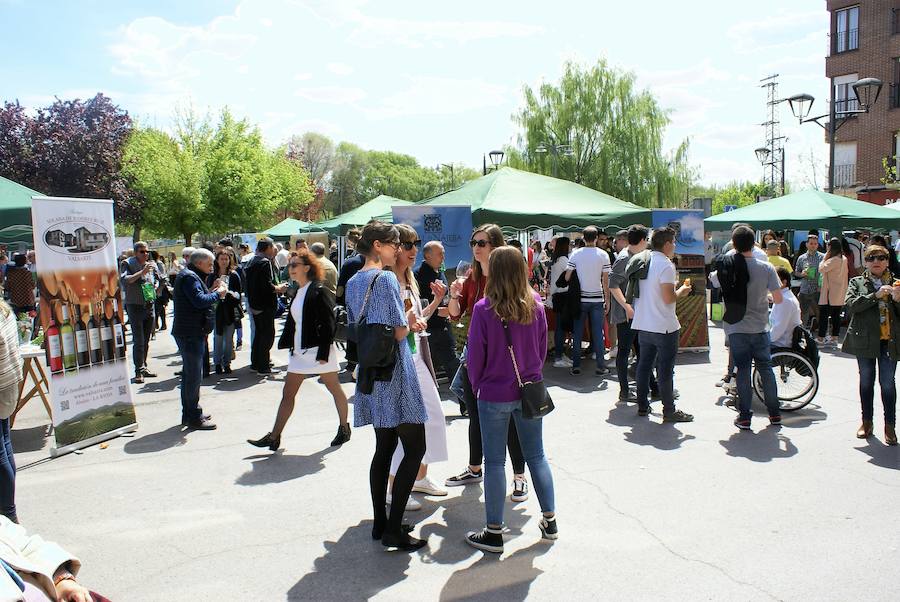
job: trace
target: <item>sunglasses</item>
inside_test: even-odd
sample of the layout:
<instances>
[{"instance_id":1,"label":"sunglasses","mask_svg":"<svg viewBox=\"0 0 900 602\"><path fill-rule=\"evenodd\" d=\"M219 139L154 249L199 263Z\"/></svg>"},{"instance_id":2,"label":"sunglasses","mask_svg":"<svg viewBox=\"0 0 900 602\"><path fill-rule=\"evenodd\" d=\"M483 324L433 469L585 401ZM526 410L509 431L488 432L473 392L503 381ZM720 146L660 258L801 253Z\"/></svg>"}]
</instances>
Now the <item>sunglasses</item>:
<instances>
[{"instance_id":1,"label":"sunglasses","mask_svg":"<svg viewBox=\"0 0 900 602\"><path fill-rule=\"evenodd\" d=\"M295 262L289 262L289 264L288 264L290 268L295 268L304 265L308 265L302 262L297 261Z\"/></svg>"},{"instance_id":2,"label":"sunglasses","mask_svg":"<svg viewBox=\"0 0 900 602\"><path fill-rule=\"evenodd\" d=\"M408 251L413 249L411 248L415 247L418 248L421 244L422 240L416 240L412 242L402 242L400 243L404 250Z\"/></svg>"},{"instance_id":3,"label":"sunglasses","mask_svg":"<svg viewBox=\"0 0 900 602\"><path fill-rule=\"evenodd\" d=\"M472 248L476 247L483 248L489 245L490 243L489 241L485 240L477 240L473 239L469 241Z\"/></svg>"},{"instance_id":4,"label":"sunglasses","mask_svg":"<svg viewBox=\"0 0 900 602\"><path fill-rule=\"evenodd\" d=\"M886 261L890 258L889 257L888 255L878 254L880 255L873 255L866 257L866 261Z\"/></svg>"}]
</instances>

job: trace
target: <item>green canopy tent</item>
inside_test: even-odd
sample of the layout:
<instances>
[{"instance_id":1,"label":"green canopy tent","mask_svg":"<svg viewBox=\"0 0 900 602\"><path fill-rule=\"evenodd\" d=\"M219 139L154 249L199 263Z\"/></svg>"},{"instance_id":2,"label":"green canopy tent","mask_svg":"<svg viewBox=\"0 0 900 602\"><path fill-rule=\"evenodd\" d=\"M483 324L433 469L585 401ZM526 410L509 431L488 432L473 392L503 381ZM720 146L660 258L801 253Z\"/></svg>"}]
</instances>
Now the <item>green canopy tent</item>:
<instances>
[{"instance_id":1,"label":"green canopy tent","mask_svg":"<svg viewBox=\"0 0 900 602\"><path fill-rule=\"evenodd\" d=\"M345 236L352 228L364 225L373 219L384 214L390 214L391 207L397 205L412 205L412 202L395 198L387 195L380 195L354 209L330 219L308 225L304 231L310 232L317 231L325 231L334 236Z\"/></svg>"},{"instance_id":2,"label":"green canopy tent","mask_svg":"<svg viewBox=\"0 0 900 602\"><path fill-rule=\"evenodd\" d=\"M882 206L816 190L805 190L754 204L738 209L706 218L704 222L707 230L729 230L735 222L745 222L757 229L803 230L812 228L825 229L835 233L855 228L869 228L896 229L900 223L900 214L896 211Z\"/></svg>"},{"instance_id":3,"label":"green canopy tent","mask_svg":"<svg viewBox=\"0 0 900 602\"><path fill-rule=\"evenodd\" d=\"M31 214L32 196L44 196L39 192L35 191L6 178L0 177L0 243L11 245L22 243L33 247L32 218Z\"/></svg>"},{"instance_id":4,"label":"green canopy tent","mask_svg":"<svg viewBox=\"0 0 900 602\"><path fill-rule=\"evenodd\" d=\"M554 228L558 230L580 229L589 225L624 227L633 223L651 224L650 210L573 182L506 167L469 182L456 189L420 202L425 205L471 205L473 224L492 223L521 230Z\"/></svg>"},{"instance_id":5,"label":"green canopy tent","mask_svg":"<svg viewBox=\"0 0 900 602\"><path fill-rule=\"evenodd\" d=\"M283 242L289 240L292 235L299 234L311 225L306 222L291 218L287 218L264 232L266 235L274 240Z\"/></svg>"}]
</instances>

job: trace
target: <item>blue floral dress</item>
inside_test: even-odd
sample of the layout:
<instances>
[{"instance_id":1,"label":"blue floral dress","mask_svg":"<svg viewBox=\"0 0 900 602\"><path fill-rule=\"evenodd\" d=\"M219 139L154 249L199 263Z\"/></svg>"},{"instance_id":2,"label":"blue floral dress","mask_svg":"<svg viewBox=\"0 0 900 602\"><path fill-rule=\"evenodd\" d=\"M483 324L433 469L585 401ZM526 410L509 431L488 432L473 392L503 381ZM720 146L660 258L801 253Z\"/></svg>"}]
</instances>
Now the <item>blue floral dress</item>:
<instances>
[{"instance_id":1,"label":"blue floral dress","mask_svg":"<svg viewBox=\"0 0 900 602\"><path fill-rule=\"evenodd\" d=\"M399 353L391 381L376 381L371 395L356 391L353 402L354 412L354 426L359 427L371 424L376 428L393 428L401 424L425 424L427 416L412 355L406 338L398 343ZM373 269L360 271L350 279L346 286L346 302L349 321L355 322L362 309L366 294L374 278L378 276L369 298L365 316L367 322L395 326L408 326L398 281L392 272Z\"/></svg>"}]
</instances>

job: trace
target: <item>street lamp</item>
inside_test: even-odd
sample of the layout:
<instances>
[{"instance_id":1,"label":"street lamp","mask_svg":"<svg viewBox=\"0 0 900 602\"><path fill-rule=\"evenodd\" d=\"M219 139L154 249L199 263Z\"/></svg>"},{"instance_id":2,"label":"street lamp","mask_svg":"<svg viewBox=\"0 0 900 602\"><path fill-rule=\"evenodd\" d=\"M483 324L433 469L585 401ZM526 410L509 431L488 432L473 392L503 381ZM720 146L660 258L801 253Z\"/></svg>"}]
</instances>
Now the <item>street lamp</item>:
<instances>
[{"instance_id":1,"label":"street lamp","mask_svg":"<svg viewBox=\"0 0 900 602\"><path fill-rule=\"evenodd\" d=\"M489 157L493 169L497 170L502 162L505 154L502 150L493 150L483 156L483 175L487 175L488 171L487 162L487 157Z\"/></svg>"},{"instance_id":2,"label":"street lamp","mask_svg":"<svg viewBox=\"0 0 900 602\"><path fill-rule=\"evenodd\" d=\"M552 142L540 142L534 150L535 153L540 154L550 153L552 158L552 169L553 177L557 177L557 164L559 155L568 156L575 155L571 144L556 144Z\"/></svg>"},{"instance_id":3,"label":"street lamp","mask_svg":"<svg viewBox=\"0 0 900 602\"><path fill-rule=\"evenodd\" d=\"M758 161L764 166L771 166L780 163L781 182L780 183L780 195L784 197L785 191L785 153L783 147L779 147L780 160L777 163L774 157L770 162L769 157L773 152L767 147L760 147L754 150Z\"/></svg>"},{"instance_id":4,"label":"street lamp","mask_svg":"<svg viewBox=\"0 0 900 602\"><path fill-rule=\"evenodd\" d=\"M836 101L833 97L829 101L829 114L815 117L808 117L815 98L808 94L797 94L787 99L794 115L800 123L815 122L828 132L829 151L828 184L828 192L833 193L834 187L835 133L851 116L868 113L871 108L877 101L884 83L876 78L863 78L851 85L860 108L846 110L836 111ZM823 118L828 118L827 126L820 123ZM834 96L834 88L832 84L832 96Z\"/></svg>"}]
</instances>

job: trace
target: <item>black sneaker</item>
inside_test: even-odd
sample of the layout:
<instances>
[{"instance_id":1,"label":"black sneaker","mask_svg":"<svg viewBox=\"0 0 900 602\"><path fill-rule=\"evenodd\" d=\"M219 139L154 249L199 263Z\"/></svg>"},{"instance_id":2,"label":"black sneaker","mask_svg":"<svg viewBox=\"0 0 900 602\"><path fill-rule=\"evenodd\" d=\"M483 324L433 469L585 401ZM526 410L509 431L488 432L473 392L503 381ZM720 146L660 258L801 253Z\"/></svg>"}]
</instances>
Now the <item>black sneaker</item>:
<instances>
[{"instance_id":1,"label":"black sneaker","mask_svg":"<svg viewBox=\"0 0 900 602\"><path fill-rule=\"evenodd\" d=\"M598 365L595 370L595 376L602 376L607 374L610 372L609 368L603 365Z\"/></svg>"},{"instance_id":2,"label":"black sneaker","mask_svg":"<svg viewBox=\"0 0 900 602\"><path fill-rule=\"evenodd\" d=\"M580 367L574 367L574 366L570 369L570 373L573 375L579 375L581 374L581 370Z\"/></svg>"},{"instance_id":3,"label":"black sneaker","mask_svg":"<svg viewBox=\"0 0 900 602\"><path fill-rule=\"evenodd\" d=\"M217 427L215 423L213 423L207 419L202 419L198 420L192 421L187 424L188 428L192 430L215 430Z\"/></svg>"},{"instance_id":4,"label":"black sneaker","mask_svg":"<svg viewBox=\"0 0 900 602\"><path fill-rule=\"evenodd\" d=\"M779 413L779 415L773 415L769 416L770 425L773 426L780 426L782 423L782 417Z\"/></svg>"},{"instance_id":5,"label":"black sneaker","mask_svg":"<svg viewBox=\"0 0 900 602\"><path fill-rule=\"evenodd\" d=\"M503 543L502 530L497 530L486 527L479 532L469 532L466 537L466 542L470 545L478 549L489 552L500 554L503 552Z\"/></svg>"},{"instance_id":6,"label":"black sneaker","mask_svg":"<svg viewBox=\"0 0 900 602\"><path fill-rule=\"evenodd\" d=\"M467 485L471 483L478 483L483 481L483 471L475 472L468 468L463 473L449 478L445 480L445 486L450 487Z\"/></svg>"},{"instance_id":7,"label":"black sneaker","mask_svg":"<svg viewBox=\"0 0 900 602\"><path fill-rule=\"evenodd\" d=\"M637 403L637 399L636 395L630 392L624 393L620 392L618 398L618 403Z\"/></svg>"},{"instance_id":8,"label":"black sneaker","mask_svg":"<svg viewBox=\"0 0 900 602\"><path fill-rule=\"evenodd\" d=\"M676 410L676 411L670 414L664 415L663 420L664 423L672 423L693 422L693 416L689 414L685 413L680 410Z\"/></svg>"},{"instance_id":9,"label":"black sneaker","mask_svg":"<svg viewBox=\"0 0 900 602\"><path fill-rule=\"evenodd\" d=\"M649 406L646 407L639 407L637 413L638 417L645 417L651 414L651 410Z\"/></svg>"},{"instance_id":10,"label":"black sneaker","mask_svg":"<svg viewBox=\"0 0 900 602\"><path fill-rule=\"evenodd\" d=\"M558 531L555 516L551 518L544 517L542 516L539 526L543 539L552 540L558 539Z\"/></svg>"},{"instance_id":11,"label":"black sneaker","mask_svg":"<svg viewBox=\"0 0 900 602\"><path fill-rule=\"evenodd\" d=\"M744 430L751 430L751 419L742 419L739 417L735 419L734 424L737 428Z\"/></svg>"}]
</instances>

